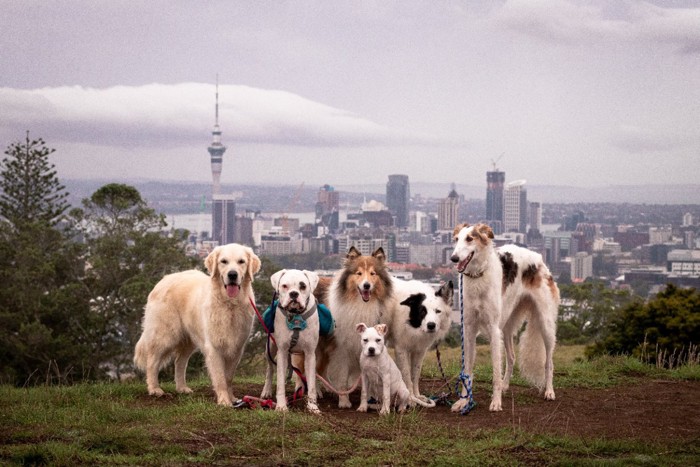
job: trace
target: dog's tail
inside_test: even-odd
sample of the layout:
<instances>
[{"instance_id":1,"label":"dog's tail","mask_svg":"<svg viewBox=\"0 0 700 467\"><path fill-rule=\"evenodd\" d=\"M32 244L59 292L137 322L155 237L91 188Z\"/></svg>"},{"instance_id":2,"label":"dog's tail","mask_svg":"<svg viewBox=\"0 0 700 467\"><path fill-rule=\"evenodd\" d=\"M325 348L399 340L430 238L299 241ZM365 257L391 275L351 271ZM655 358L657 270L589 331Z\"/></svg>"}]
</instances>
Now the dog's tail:
<instances>
[{"instance_id":1,"label":"dog's tail","mask_svg":"<svg viewBox=\"0 0 700 467\"><path fill-rule=\"evenodd\" d=\"M146 350L144 349L145 345L143 342L143 339L139 339L135 347L134 357L133 361L136 368L145 371L146 369L147 361Z\"/></svg>"},{"instance_id":2,"label":"dog's tail","mask_svg":"<svg viewBox=\"0 0 700 467\"><path fill-rule=\"evenodd\" d=\"M545 389L546 379L545 369L546 359L546 353L545 342L548 342L551 347L553 352L556 339L556 316L553 320L537 318L531 316L524 331L520 337L519 348L519 367L521 376L535 387L541 390Z\"/></svg>"}]
</instances>

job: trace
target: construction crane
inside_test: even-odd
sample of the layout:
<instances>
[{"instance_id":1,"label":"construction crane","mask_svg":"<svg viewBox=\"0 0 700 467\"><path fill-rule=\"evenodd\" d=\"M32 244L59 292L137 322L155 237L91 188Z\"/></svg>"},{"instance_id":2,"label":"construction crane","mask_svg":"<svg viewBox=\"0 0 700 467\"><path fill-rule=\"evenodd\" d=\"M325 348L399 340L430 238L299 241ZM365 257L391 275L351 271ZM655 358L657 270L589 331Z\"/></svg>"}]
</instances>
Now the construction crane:
<instances>
[{"instance_id":1,"label":"construction crane","mask_svg":"<svg viewBox=\"0 0 700 467\"><path fill-rule=\"evenodd\" d=\"M491 157L491 161L493 168L493 172L497 171L497 164L499 160L503 157L505 153L503 151L495 160L492 158Z\"/></svg>"}]
</instances>

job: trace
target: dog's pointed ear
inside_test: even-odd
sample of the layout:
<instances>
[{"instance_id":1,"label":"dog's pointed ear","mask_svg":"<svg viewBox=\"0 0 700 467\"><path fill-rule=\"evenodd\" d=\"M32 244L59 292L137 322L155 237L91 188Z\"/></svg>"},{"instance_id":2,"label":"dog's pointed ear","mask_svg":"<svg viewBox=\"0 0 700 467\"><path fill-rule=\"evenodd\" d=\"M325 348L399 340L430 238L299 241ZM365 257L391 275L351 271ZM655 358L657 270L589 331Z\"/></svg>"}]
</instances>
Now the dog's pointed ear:
<instances>
[{"instance_id":1,"label":"dog's pointed ear","mask_svg":"<svg viewBox=\"0 0 700 467\"><path fill-rule=\"evenodd\" d=\"M312 271L305 270L301 271L305 274L308 279L309 282L310 292L313 292L316 288L319 282L319 278L318 274Z\"/></svg>"},{"instance_id":2,"label":"dog's pointed ear","mask_svg":"<svg viewBox=\"0 0 700 467\"><path fill-rule=\"evenodd\" d=\"M385 324L378 324L374 326L378 333L383 336L386 335L387 329L387 325Z\"/></svg>"},{"instance_id":3,"label":"dog's pointed ear","mask_svg":"<svg viewBox=\"0 0 700 467\"><path fill-rule=\"evenodd\" d=\"M277 290L279 287L279 282L281 278L287 270L283 269L278 271L271 276L270 277L270 281L274 289Z\"/></svg>"},{"instance_id":4,"label":"dog's pointed ear","mask_svg":"<svg viewBox=\"0 0 700 467\"><path fill-rule=\"evenodd\" d=\"M346 262L352 261L358 258L361 254L359 250L354 246L351 246L346 256Z\"/></svg>"},{"instance_id":5,"label":"dog's pointed ear","mask_svg":"<svg viewBox=\"0 0 700 467\"><path fill-rule=\"evenodd\" d=\"M216 265L218 260L218 256L220 251L220 247L218 246L208 254L205 260L205 266L207 270L212 278L216 276L218 272Z\"/></svg>"},{"instance_id":6,"label":"dog's pointed ear","mask_svg":"<svg viewBox=\"0 0 700 467\"><path fill-rule=\"evenodd\" d=\"M456 239L460 231L464 228L469 227L469 224L467 223L462 223L455 226L455 227L453 231L453 239L457 240Z\"/></svg>"},{"instance_id":7,"label":"dog's pointed ear","mask_svg":"<svg viewBox=\"0 0 700 467\"><path fill-rule=\"evenodd\" d=\"M357 333L362 334L367 328L366 324L364 323L359 323L356 325L356 329Z\"/></svg>"},{"instance_id":8,"label":"dog's pointed ear","mask_svg":"<svg viewBox=\"0 0 700 467\"><path fill-rule=\"evenodd\" d=\"M372 254L373 257L382 263L386 261L386 256L384 251L382 247L378 247Z\"/></svg>"},{"instance_id":9,"label":"dog's pointed ear","mask_svg":"<svg viewBox=\"0 0 700 467\"><path fill-rule=\"evenodd\" d=\"M258 256L254 253L253 249L249 247L246 247L246 252L248 256L248 276L250 277L251 283L254 279L254 276L260 271L261 265L261 261Z\"/></svg>"},{"instance_id":10,"label":"dog's pointed ear","mask_svg":"<svg viewBox=\"0 0 700 467\"><path fill-rule=\"evenodd\" d=\"M453 305L454 287L453 283L451 280L446 283L441 285L440 289L435 293L436 297L441 297L450 307Z\"/></svg>"}]
</instances>

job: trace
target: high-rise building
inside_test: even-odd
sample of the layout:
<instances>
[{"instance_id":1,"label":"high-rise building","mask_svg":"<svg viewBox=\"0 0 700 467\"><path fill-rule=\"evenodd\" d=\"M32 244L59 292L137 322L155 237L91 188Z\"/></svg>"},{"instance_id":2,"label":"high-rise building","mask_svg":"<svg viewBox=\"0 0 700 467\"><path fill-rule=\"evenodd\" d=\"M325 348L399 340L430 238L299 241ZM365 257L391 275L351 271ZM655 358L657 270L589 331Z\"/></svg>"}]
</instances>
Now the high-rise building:
<instances>
[{"instance_id":1,"label":"high-rise building","mask_svg":"<svg viewBox=\"0 0 700 467\"><path fill-rule=\"evenodd\" d=\"M213 195L218 195L220 192L220 177L222 169L222 165L223 155L227 149L221 142L221 131L219 125L219 114L218 91L218 79L217 77L215 107L215 124L212 132L213 140L208 149L210 155L212 175L213 182L212 191Z\"/></svg>"},{"instance_id":2,"label":"high-rise building","mask_svg":"<svg viewBox=\"0 0 700 467\"><path fill-rule=\"evenodd\" d=\"M525 186L526 180L518 180L507 184L504 193L504 230L507 232L517 232L526 233L527 223L527 192Z\"/></svg>"},{"instance_id":3,"label":"high-rise building","mask_svg":"<svg viewBox=\"0 0 700 467\"><path fill-rule=\"evenodd\" d=\"M390 175L386 187L386 204L389 210L395 218L395 223L396 227L408 227L409 223L410 192L408 175Z\"/></svg>"},{"instance_id":4,"label":"high-rise building","mask_svg":"<svg viewBox=\"0 0 700 467\"><path fill-rule=\"evenodd\" d=\"M439 201L438 210L438 230L451 230L458 224L459 220L458 216L459 206L459 198L453 183L452 188L447 197Z\"/></svg>"},{"instance_id":5,"label":"high-rise building","mask_svg":"<svg viewBox=\"0 0 700 467\"><path fill-rule=\"evenodd\" d=\"M495 233L502 233L504 217L504 194L505 172L499 171L494 166L494 170L487 172L486 214L486 220L493 229Z\"/></svg>"},{"instance_id":6,"label":"high-rise building","mask_svg":"<svg viewBox=\"0 0 700 467\"><path fill-rule=\"evenodd\" d=\"M538 232L542 230L542 205L538 202L529 202L529 222L530 230L538 231Z\"/></svg>"},{"instance_id":7,"label":"high-rise building","mask_svg":"<svg viewBox=\"0 0 700 467\"><path fill-rule=\"evenodd\" d=\"M222 245L236 242L236 209L235 196L231 195L214 195L213 199L212 220L212 239Z\"/></svg>"},{"instance_id":8,"label":"high-rise building","mask_svg":"<svg viewBox=\"0 0 700 467\"><path fill-rule=\"evenodd\" d=\"M315 211L317 223L321 224L326 227L331 231L336 231L339 227L339 211L340 201L339 192L335 190L333 186L326 184L319 189Z\"/></svg>"}]
</instances>

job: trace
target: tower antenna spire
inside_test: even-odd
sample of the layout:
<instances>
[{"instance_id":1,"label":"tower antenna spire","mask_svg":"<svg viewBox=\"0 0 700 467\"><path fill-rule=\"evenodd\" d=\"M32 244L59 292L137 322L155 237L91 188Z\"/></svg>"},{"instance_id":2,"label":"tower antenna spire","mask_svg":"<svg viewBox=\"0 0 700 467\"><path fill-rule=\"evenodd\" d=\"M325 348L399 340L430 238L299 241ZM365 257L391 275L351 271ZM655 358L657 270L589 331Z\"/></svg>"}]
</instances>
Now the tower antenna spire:
<instances>
[{"instance_id":1,"label":"tower antenna spire","mask_svg":"<svg viewBox=\"0 0 700 467\"><path fill-rule=\"evenodd\" d=\"M218 90L219 84L219 76L217 72L216 77L216 84L215 113L215 125L218 126L219 122L219 94Z\"/></svg>"}]
</instances>

